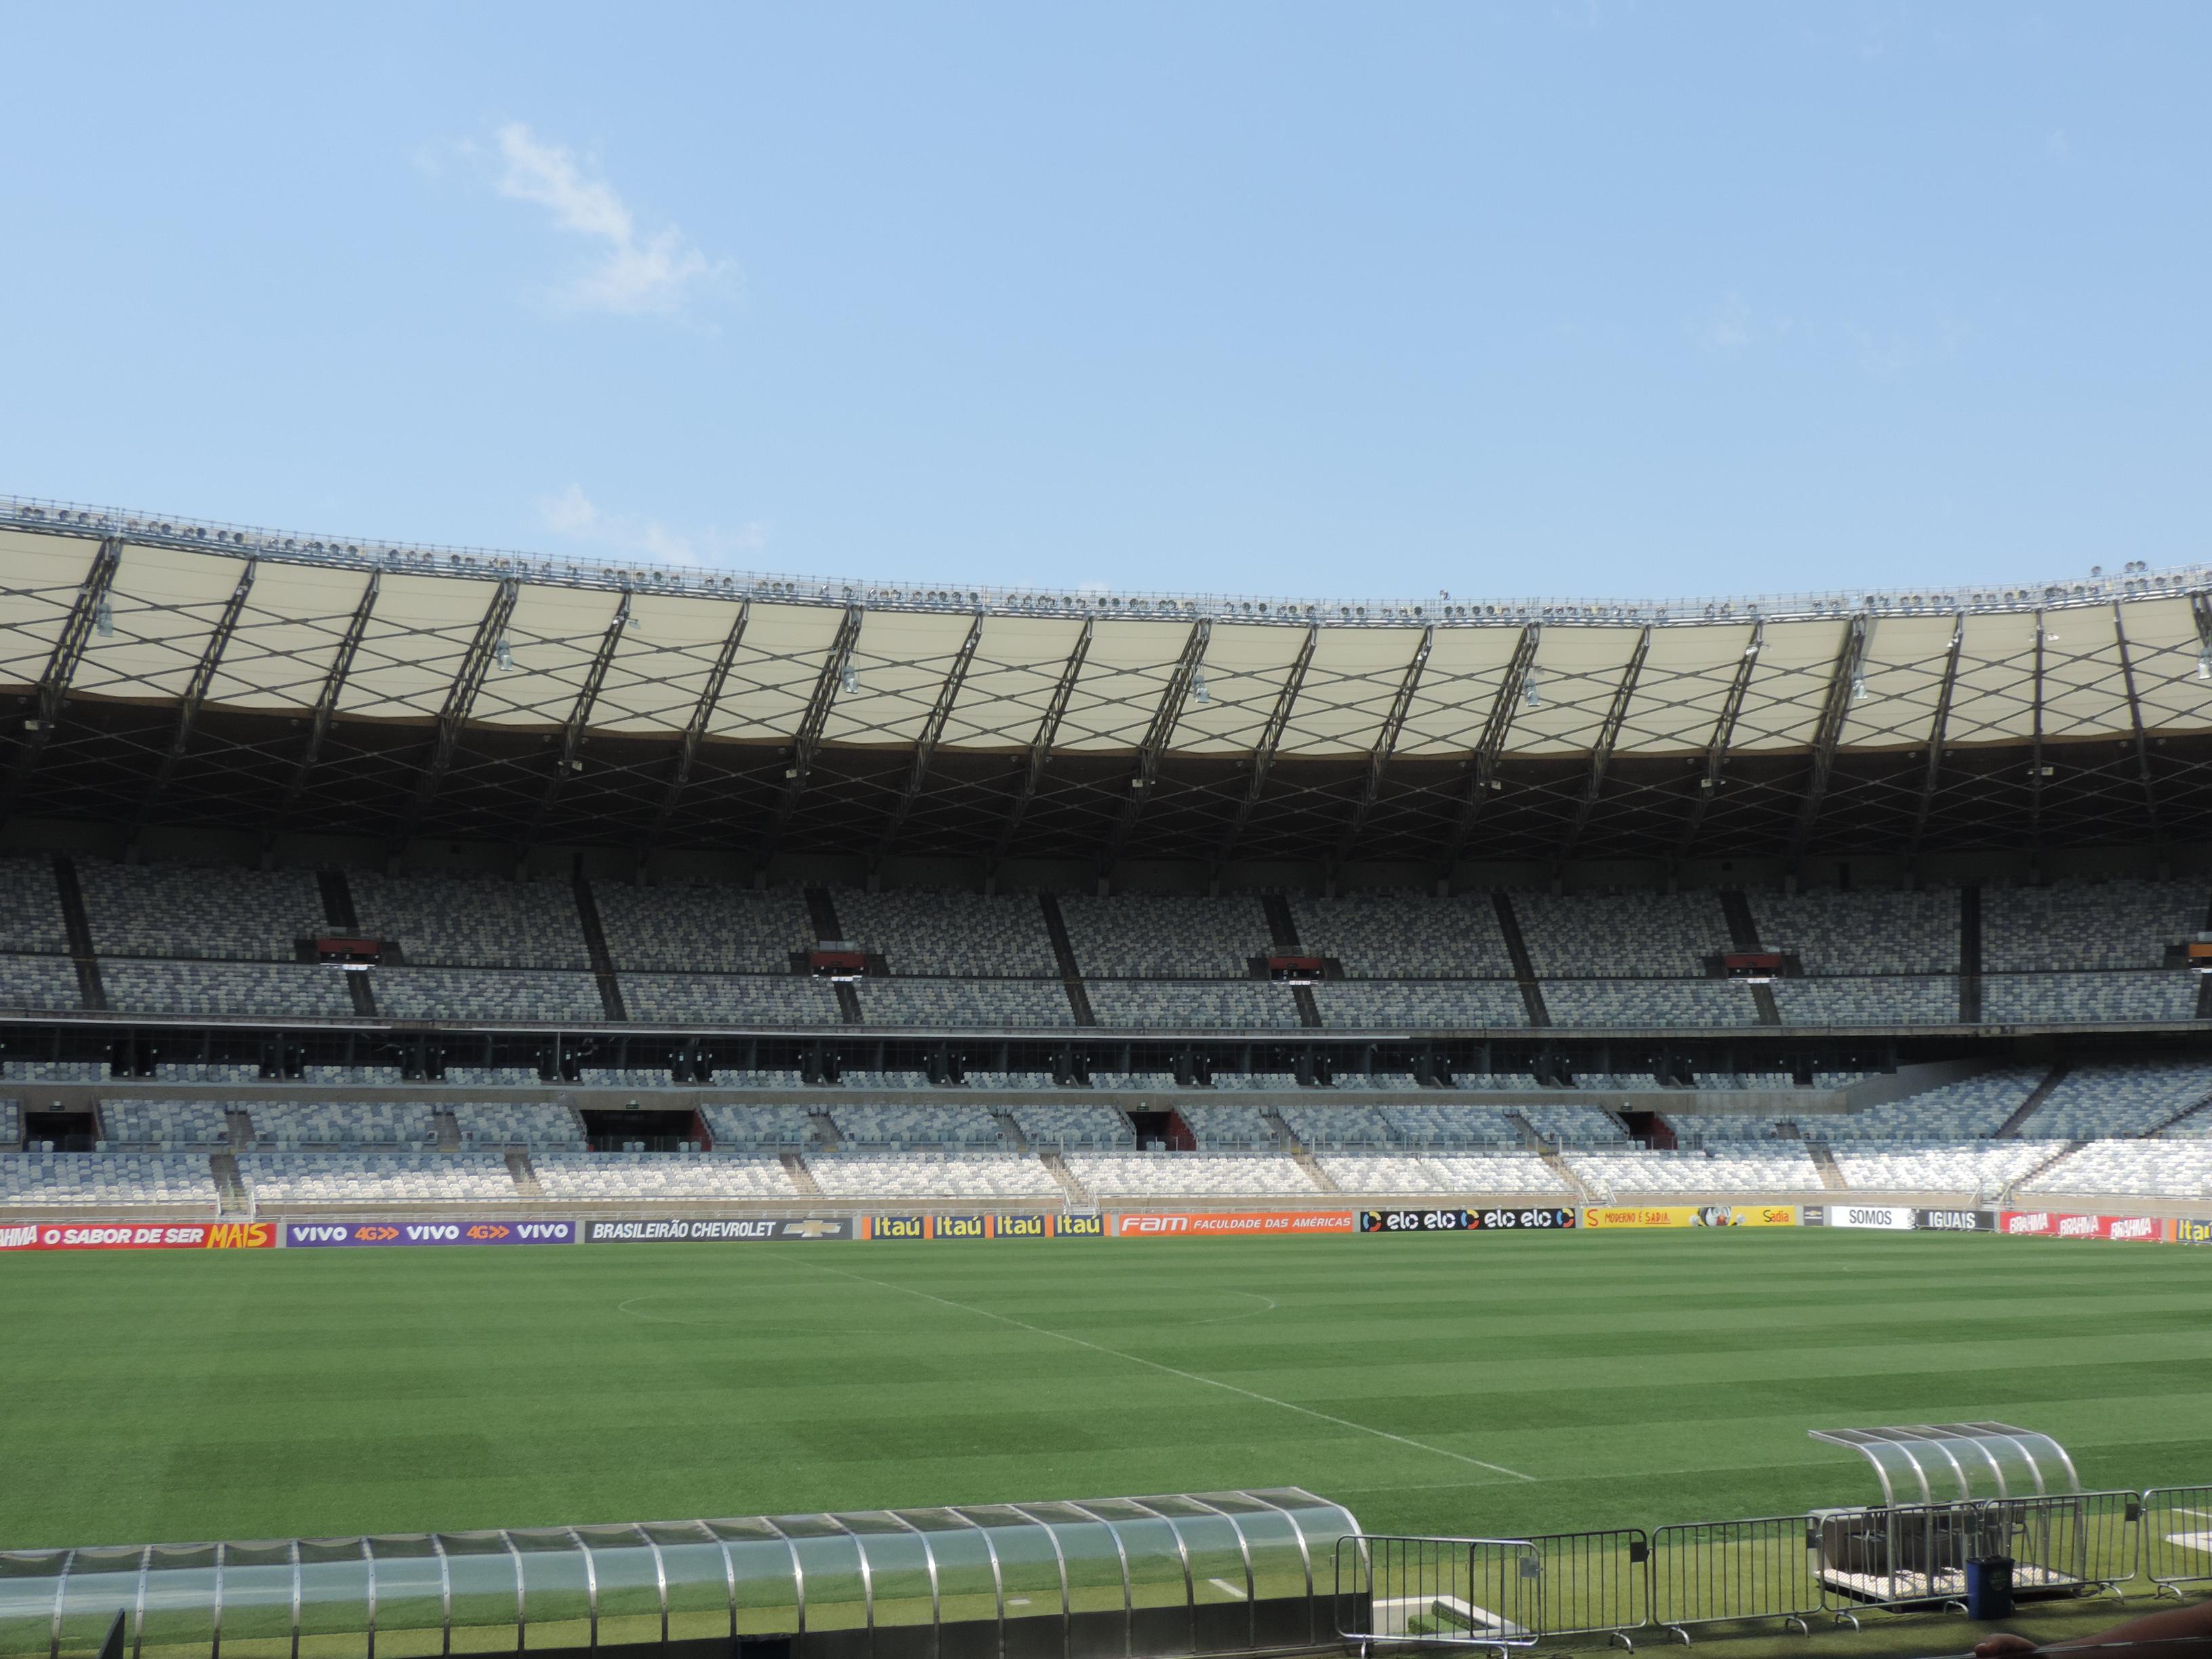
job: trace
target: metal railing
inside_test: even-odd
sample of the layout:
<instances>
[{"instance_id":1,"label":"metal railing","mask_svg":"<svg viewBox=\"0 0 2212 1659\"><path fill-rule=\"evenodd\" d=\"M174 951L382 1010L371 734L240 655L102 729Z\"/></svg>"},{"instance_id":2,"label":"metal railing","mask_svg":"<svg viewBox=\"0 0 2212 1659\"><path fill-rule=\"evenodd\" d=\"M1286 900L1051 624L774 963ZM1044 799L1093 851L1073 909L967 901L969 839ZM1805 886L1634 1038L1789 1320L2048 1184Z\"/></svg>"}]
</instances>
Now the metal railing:
<instances>
[{"instance_id":1,"label":"metal railing","mask_svg":"<svg viewBox=\"0 0 2212 1659\"><path fill-rule=\"evenodd\" d=\"M2212 1485L2153 1488L2143 1493L2138 1526L2141 1573L2154 1585L2155 1595L2179 1595L2180 1584L2212 1583Z\"/></svg>"},{"instance_id":2,"label":"metal railing","mask_svg":"<svg viewBox=\"0 0 2212 1659\"><path fill-rule=\"evenodd\" d=\"M2021 611L2188 594L2212 586L2212 568L2193 564L2154 572L2142 564L2062 580L1914 588L1618 600L1549 598L1463 600L1445 593L1418 599L1359 598L1300 599L1211 592L1064 591L1034 584L921 583L838 576L801 576L629 558L619 562L500 550L307 534L34 497L0 495L0 527L92 537L117 535L143 544L189 547L348 568L513 578L554 585L964 613L1235 620L1264 624L1421 627L1518 626L1532 623L1671 626L1800 618Z\"/></svg>"},{"instance_id":3,"label":"metal railing","mask_svg":"<svg viewBox=\"0 0 2212 1659\"><path fill-rule=\"evenodd\" d=\"M1804 1515L1662 1526L1653 1534L1650 1567L1652 1624L1687 1643L1691 1627L1774 1620L1804 1632L1822 1605L1821 1588L1813 1564L1816 1540Z\"/></svg>"},{"instance_id":4,"label":"metal railing","mask_svg":"<svg viewBox=\"0 0 2212 1659\"><path fill-rule=\"evenodd\" d=\"M1545 1559L1536 1544L1528 1540L1420 1537L1349 1534L1337 1540L1333 1604L1338 1636L1359 1645L1478 1647L1502 1650L1534 1645L1540 1630Z\"/></svg>"}]
</instances>

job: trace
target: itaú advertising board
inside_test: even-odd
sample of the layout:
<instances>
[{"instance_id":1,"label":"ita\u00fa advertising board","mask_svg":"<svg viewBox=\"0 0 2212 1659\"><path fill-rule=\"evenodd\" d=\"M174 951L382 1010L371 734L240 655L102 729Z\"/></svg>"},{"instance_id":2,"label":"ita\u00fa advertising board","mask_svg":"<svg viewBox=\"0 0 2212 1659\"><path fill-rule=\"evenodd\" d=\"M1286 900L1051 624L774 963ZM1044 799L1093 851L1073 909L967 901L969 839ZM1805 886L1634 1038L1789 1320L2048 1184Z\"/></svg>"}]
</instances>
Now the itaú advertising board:
<instances>
[{"instance_id":1,"label":"ita\u00fa advertising board","mask_svg":"<svg viewBox=\"0 0 2212 1659\"><path fill-rule=\"evenodd\" d=\"M1127 1213L1109 1217L1110 1235L1121 1237L1281 1237L1316 1233L1350 1233L1356 1230L1357 1218L1354 1212L1272 1212Z\"/></svg>"},{"instance_id":2,"label":"ita\u00fa advertising board","mask_svg":"<svg viewBox=\"0 0 2212 1659\"><path fill-rule=\"evenodd\" d=\"M129 1249L267 1249L277 1244L277 1228L274 1222L204 1222L33 1224L0 1227L0 1249L58 1250Z\"/></svg>"},{"instance_id":3,"label":"ita\u00fa advertising board","mask_svg":"<svg viewBox=\"0 0 2212 1659\"><path fill-rule=\"evenodd\" d=\"M1587 1229L1727 1227L1794 1227L1800 1224L1798 1208L1794 1205L1711 1205L1707 1206L1676 1206L1586 1207L1581 1212L1581 1225Z\"/></svg>"},{"instance_id":4,"label":"ita\u00fa advertising board","mask_svg":"<svg viewBox=\"0 0 2212 1659\"><path fill-rule=\"evenodd\" d=\"M872 1241L912 1241L1103 1237L1106 1230L1104 1218L1097 1214L1030 1214L954 1216L930 1215L878 1216L860 1218L858 1237Z\"/></svg>"},{"instance_id":5,"label":"ita\u00fa advertising board","mask_svg":"<svg viewBox=\"0 0 2212 1659\"><path fill-rule=\"evenodd\" d=\"M2166 1242L2173 1237L2173 1224L2165 1217L2118 1216L2008 1211L2000 1213L1998 1230L2008 1236L2100 1239L2135 1242Z\"/></svg>"}]
</instances>

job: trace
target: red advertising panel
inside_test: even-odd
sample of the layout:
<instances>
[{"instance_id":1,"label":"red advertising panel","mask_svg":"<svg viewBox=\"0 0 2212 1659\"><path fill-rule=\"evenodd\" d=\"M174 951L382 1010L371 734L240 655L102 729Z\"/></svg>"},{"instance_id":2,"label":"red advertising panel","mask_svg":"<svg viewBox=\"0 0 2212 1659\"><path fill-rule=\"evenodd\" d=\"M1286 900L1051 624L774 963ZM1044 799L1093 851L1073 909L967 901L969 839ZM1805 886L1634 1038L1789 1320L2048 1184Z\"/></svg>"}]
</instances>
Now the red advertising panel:
<instances>
[{"instance_id":1,"label":"red advertising panel","mask_svg":"<svg viewBox=\"0 0 2212 1659\"><path fill-rule=\"evenodd\" d=\"M2172 1237L2172 1222L2164 1218L2137 1216L2114 1216L2036 1212L2004 1212L1999 1217L1999 1231L2009 1236L2100 1239L2140 1242L2166 1242Z\"/></svg>"},{"instance_id":2,"label":"red advertising panel","mask_svg":"<svg viewBox=\"0 0 2212 1659\"><path fill-rule=\"evenodd\" d=\"M235 1223L184 1222L33 1224L0 1227L0 1249L60 1250L116 1249L263 1249L275 1247L278 1231L274 1223L257 1221Z\"/></svg>"},{"instance_id":3,"label":"red advertising panel","mask_svg":"<svg viewBox=\"0 0 2212 1659\"><path fill-rule=\"evenodd\" d=\"M1356 1231L1357 1217L1353 1211L1334 1212L1267 1212L1121 1214L1113 1218L1113 1234L1124 1237L1208 1237L1212 1236L1282 1236L1322 1232L1351 1232Z\"/></svg>"}]
</instances>

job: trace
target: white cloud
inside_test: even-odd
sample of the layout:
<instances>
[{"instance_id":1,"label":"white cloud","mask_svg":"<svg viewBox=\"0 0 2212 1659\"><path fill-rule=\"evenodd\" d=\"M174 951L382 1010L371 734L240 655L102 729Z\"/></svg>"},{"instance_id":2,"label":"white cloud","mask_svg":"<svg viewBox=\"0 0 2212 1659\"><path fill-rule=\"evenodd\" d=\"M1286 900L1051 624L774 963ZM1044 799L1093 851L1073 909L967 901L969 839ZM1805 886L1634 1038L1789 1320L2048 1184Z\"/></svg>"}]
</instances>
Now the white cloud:
<instances>
[{"instance_id":1,"label":"white cloud","mask_svg":"<svg viewBox=\"0 0 2212 1659\"><path fill-rule=\"evenodd\" d=\"M1717 349L1733 352L1743 350L1751 342L1753 323L1750 307L1740 294L1730 291L1706 324L1704 331L1705 343Z\"/></svg>"},{"instance_id":2,"label":"white cloud","mask_svg":"<svg viewBox=\"0 0 2212 1659\"><path fill-rule=\"evenodd\" d=\"M540 139L526 125L517 122L501 127L495 134L500 169L493 183L501 196L550 210L556 228L599 245L595 261L552 294L553 301L561 309L631 315L680 313L696 295L728 285L737 272L732 261L710 258L674 224L650 232L641 230L635 214L608 182L588 173L566 147Z\"/></svg>"},{"instance_id":3,"label":"white cloud","mask_svg":"<svg viewBox=\"0 0 2212 1659\"><path fill-rule=\"evenodd\" d=\"M755 520L730 532L714 527L688 530L672 527L659 520L605 512L591 500L580 484L571 482L556 494L539 498L535 504L540 525L550 534L603 556L672 564L734 568L746 565L764 550L769 540L766 525Z\"/></svg>"}]
</instances>

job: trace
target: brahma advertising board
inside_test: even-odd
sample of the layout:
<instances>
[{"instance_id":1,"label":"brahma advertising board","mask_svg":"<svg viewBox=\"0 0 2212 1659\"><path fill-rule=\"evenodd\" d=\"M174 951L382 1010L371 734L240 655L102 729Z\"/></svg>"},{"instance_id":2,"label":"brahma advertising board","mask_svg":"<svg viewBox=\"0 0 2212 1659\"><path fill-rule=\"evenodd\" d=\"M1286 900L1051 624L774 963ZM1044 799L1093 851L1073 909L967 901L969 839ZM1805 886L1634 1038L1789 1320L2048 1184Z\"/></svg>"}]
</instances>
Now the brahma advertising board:
<instances>
[{"instance_id":1,"label":"brahma advertising board","mask_svg":"<svg viewBox=\"0 0 2212 1659\"><path fill-rule=\"evenodd\" d=\"M251 1249L270 1249L277 1244L277 1230L275 1223L255 1221L237 1223L204 1222L35 1224L0 1227L0 1249L33 1250Z\"/></svg>"},{"instance_id":2,"label":"brahma advertising board","mask_svg":"<svg viewBox=\"0 0 2212 1659\"><path fill-rule=\"evenodd\" d=\"M570 1220L503 1221L466 1220L449 1222L293 1222L285 1223L283 1241L286 1248L568 1244L577 1241L577 1224Z\"/></svg>"},{"instance_id":3,"label":"brahma advertising board","mask_svg":"<svg viewBox=\"0 0 2212 1659\"><path fill-rule=\"evenodd\" d=\"M2007 1211L1999 1216L1999 1230L2008 1236L2077 1239L2100 1239L2128 1242L2164 1242L2172 1237L2172 1223L2166 1218Z\"/></svg>"}]
</instances>

